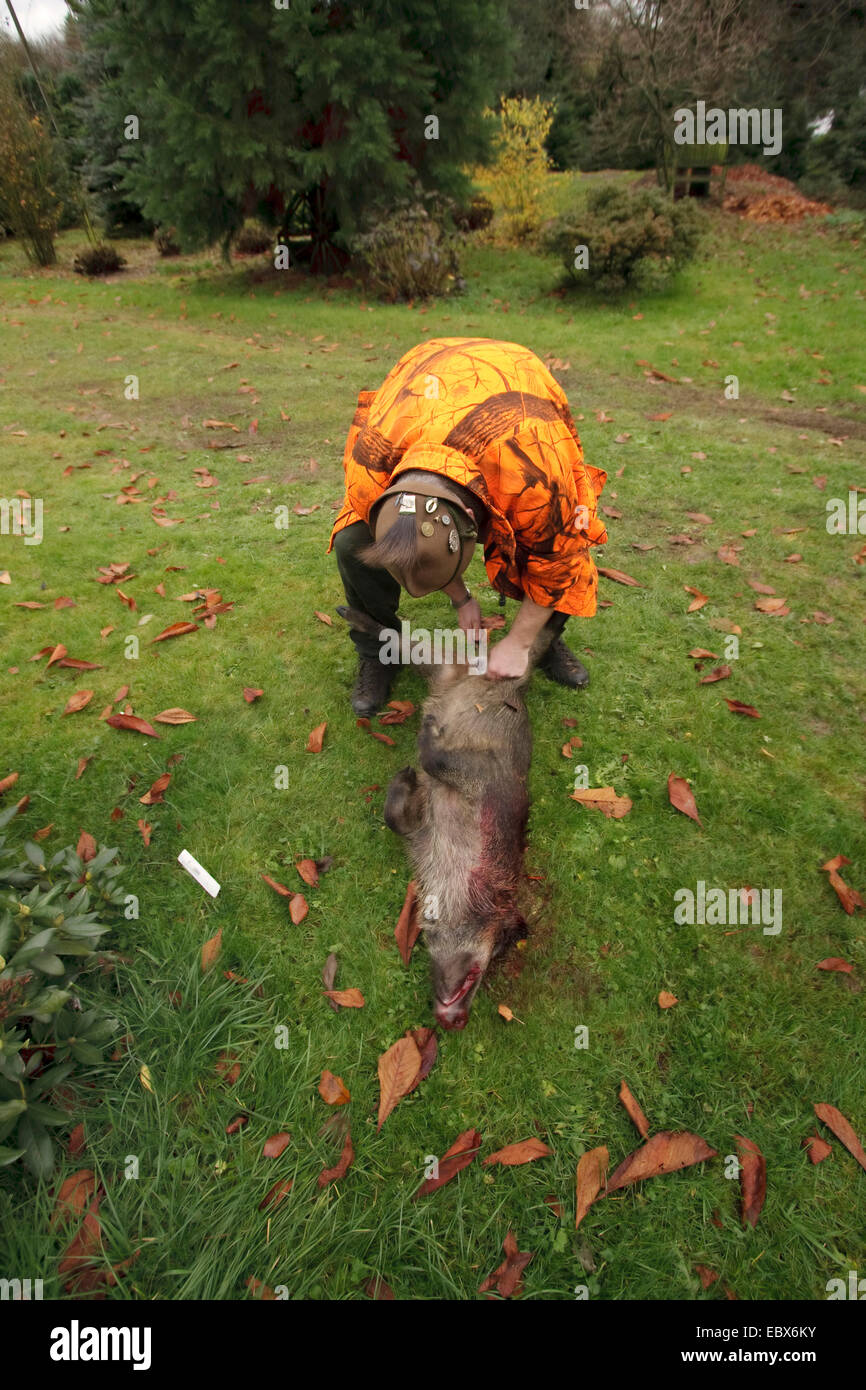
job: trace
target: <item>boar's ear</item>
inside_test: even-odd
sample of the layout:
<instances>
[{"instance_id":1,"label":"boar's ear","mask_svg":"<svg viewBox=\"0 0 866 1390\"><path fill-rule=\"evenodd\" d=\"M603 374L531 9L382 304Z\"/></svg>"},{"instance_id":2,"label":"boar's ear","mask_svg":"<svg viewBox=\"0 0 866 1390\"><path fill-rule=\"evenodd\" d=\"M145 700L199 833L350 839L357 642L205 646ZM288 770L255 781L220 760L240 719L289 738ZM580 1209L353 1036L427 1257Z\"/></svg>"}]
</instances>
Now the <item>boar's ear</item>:
<instances>
[{"instance_id":1,"label":"boar's ear","mask_svg":"<svg viewBox=\"0 0 866 1390\"><path fill-rule=\"evenodd\" d=\"M504 920L499 933L495 950L494 956L498 957L502 955L520 940L525 940L529 933L528 925L520 912L514 908Z\"/></svg>"}]
</instances>

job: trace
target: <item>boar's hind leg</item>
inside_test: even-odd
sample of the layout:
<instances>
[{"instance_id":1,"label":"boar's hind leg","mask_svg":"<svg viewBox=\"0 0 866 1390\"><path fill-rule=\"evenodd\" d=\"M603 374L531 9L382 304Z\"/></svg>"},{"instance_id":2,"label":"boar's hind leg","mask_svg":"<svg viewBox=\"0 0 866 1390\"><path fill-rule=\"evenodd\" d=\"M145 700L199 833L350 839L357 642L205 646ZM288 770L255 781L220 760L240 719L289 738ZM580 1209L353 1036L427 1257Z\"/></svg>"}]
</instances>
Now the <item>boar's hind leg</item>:
<instances>
[{"instance_id":1,"label":"boar's hind leg","mask_svg":"<svg viewBox=\"0 0 866 1390\"><path fill-rule=\"evenodd\" d=\"M413 833L419 828L423 820L425 795L423 789L418 783L415 769L408 766L400 770L393 778L388 786L384 808L384 819L389 828L396 833L405 836Z\"/></svg>"}]
</instances>

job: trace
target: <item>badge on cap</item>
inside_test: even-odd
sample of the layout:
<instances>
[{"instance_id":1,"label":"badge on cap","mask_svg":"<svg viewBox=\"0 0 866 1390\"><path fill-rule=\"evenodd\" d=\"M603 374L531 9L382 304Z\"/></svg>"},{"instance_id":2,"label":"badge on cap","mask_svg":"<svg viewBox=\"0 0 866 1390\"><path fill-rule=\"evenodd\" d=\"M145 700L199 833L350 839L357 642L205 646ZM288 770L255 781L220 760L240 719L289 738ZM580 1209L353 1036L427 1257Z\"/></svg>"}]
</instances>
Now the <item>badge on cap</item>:
<instances>
[{"instance_id":1,"label":"badge on cap","mask_svg":"<svg viewBox=\"0 0 866 1390\"><path fill-rule=\"evenodd\" d=\"M428 513L432 513L436 511L438 504L436 497L429 497L425 503L425 511Z\"/></svg>"},{"instance_id":2,"label":"badge on cap","mask_svg":"<svg viewBox=\"0 0 866 1390\"><path fill-rule=\"evenodd\" d=\"M420 529L421 533L426 537L431 537L434 533L434 526L430 521L426 521L421 524Z\"/></svg>"},{"instance_id":3,"label":"badge on cap","mask_svg":"<svg viewBox=\"0 0 866 1390\"><path fill-rule=\"evenodd\" d=\"M407 493L401 493L399 497L399 509L399 514L416 513L416 498L415 494Z\"/></svg>"},{"instance_id":4,"label":"badge on cap","mask_svg":"<svg viewBox=\"0 0 866 1390\"><path fill-rule=\"evenodd\" d=\"M458 548L458 537L456 531L452 530L449 534L448 541L448 547L450 552L455 552Z\"/></svg>"},{"instance_id":5,"label":"badge on cap","mask_svg":"<svg viewBox=\"0 0 866 1390\"><path fill-rule=\"evenodd\" d=\"M450 525L451 521L450 517L447 512L440 515L439 520L445 525Z\"/></svg>"}]
</instances>

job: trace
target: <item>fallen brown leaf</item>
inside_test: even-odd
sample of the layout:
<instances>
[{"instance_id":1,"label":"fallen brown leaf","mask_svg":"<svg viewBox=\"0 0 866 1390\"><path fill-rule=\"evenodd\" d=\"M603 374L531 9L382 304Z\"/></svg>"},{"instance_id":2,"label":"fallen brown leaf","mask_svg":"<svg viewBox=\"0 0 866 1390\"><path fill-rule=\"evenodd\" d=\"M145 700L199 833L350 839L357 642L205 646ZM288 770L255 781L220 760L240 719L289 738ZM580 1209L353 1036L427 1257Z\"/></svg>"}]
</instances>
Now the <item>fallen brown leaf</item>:
<instances>
[{"instance_id":1,"label":"fallen brown leaf","mask_svg":"<svg viewBox=\"0 0 866 1390\"><path fill-rule=\"evenodd\" d=\"M438 1177L426 1179L413 1195L413 1201L445 1185L474 1160L482 1142L481 1134L475 1129L468 1129L461 1134L438 1162Z\"/></svg>"},{"instance_id":2,"label":"fallen brown leaf","mask_svg":"<svg viewBox=\"0 0 866 1390\"><path fill-rule=\"evenodd\" d=\"M633 803L629 797L616 795L615 789L611 787L593 788L574 791L569 798L575 800L591 809L600 810L607 818L621 819L631 810Z\"/></svg>"},{"instance_id":3,"label":"fallen brown leaf","mask_svg":"<svg viewBox=\"0 0 866 1390\"><path fill-rule=\"evenodd\" d=\"M264 1144L262 1152L262 1156L266 1158L277 1158L282 1154L291 1141L291 1135L286 1132L279 1132L267 1138Z\"/></svg>"},{"instance_id":4,"label":"fallen brown leaf","mask_svg":"<svg viewBox=\"0 0 866 1390\"><path fill-rule=\"evenodd\" d=\"M737 700L733 700L725 697L726 702L731 712L754 718L761 718L760 714L755 707L743 703Z\"/></svg>"},{"instance_id":5,"label":"fallen brown leaf","mask_svg":"<svg viewBox=\"0 0 866 1390\"><path fill-rule=\"evenodd\" d=\"M619 1095L620 1100L642 1137L646 1139L649 1133L649 1121L623 1078L620 1088Z\"/></svg>"},{"instance_id":6,"label":"fallen brown leaf","mask_svg":"<svg viewBox=\"0 0 866 1390\"><path fill-rule=\"evenodd\" d=\"M63 712L63 716L78 712L87 706L94 694L94 690L81 690L73 694L69 699Z\"/></svg>"},{"instance_id":7,"label":"fallen brown leaf","mask_svg":"<svg viewBox=\"0 0 866 1390\"><path fill-rule=\"evenodd\" d=\"M396 1041L378 1060L378 1073L380 1085L380 1096L378 1113L377 1132L401 1099L413 1088L420 1069L422 1060L420 1051L413 1037L405 1036Z\"/></svg>"},{"instance_id":8,"label":"fallen brown leaf","mask_svg":"<svg viewBox=\"0 0 866 1390\"><path fill-rule=\"evenodd\" d=\"M866 1154L852 1126L845 1116L833 1105L826 1103L816 1103L813 1107L816 1115L834 1134L848 1150L864 1170L866 1170Z\"/></svg>"},{"instance_id":9,"label":"fallen brown leaf","mask_svg":"<svg viewBox=\"0 0 866 1390\"><path fill-rule=\"evenodd\" d=\"M324 1069L318 1087L319 1093L326 1105L342 1106L350 1100L350 1093L341 1078Z\"/></svg>"},{"instance_id":10,"label":"fallen brown leaf","mask_svg":"<svg viewBox=\"0 0 866 1390\"><path fill-rule=\"evenodd\" d=\"M159 739L161 737L149 723L135 715L127 714L110 715L105 721L109 725L116 728L139 732L145 735Z\"/></svg>"},{"instance_id":11,"label":"fallen brown leaf","mask_svg":"<svg viewBox=\"0 0 866 1390\"><path fill-rule=\"evenodd\" d=\"M328 998L345 1008L361 1008L365 1006L365 998L359 989L355 987L342 990L328 990L324 992Z\"/></svg>"},{"instance_id":12,"label":"fallen brown leaf","mask_svg":"<svg viewBox=\"0 0 866 1390\"><path fill-rule=\"evenodd\" d=\"M534 1252L521 1252L510 1228L503 1242L506 1258L491 1275L487 1277L479 1287L479 1292L484 1293L495 1287L500 1296L504 1298L519 1296L522 1290L522 1273L534 1256Z\"/></svg>"},{"instance_id":13,"label":"fallen brown leaf","mask_svg":"<svg viewBox=\"0 0 866 1390\"><path fill-rule=\"evenodd\" d=\"M308 738L306 746L306 751L317 753L322 752L324 735L327 727L327 721L313 729Z\"/></svg>"},{"instance_id":14,"label":"fallen brown leaf","mask_svg":"<svg viewBox=\"0 0 866 1390\"><path fill-rule=\"evenodd\" d=\"M608 1182L606 1192L611 1192L647 1178L667 1174L717 1156L717 1151L713 1149L699 1136L687 1131L676 1132L662 1131L652 1136L646 1144L632 1153L618 1165Z\"/></svg>"},{"instance_id":15,"label":"fallen brown leaf","mask_svg":"<svg viewBox=\"0 0 866 1390\"><path fill-rule=\"evenodd\" d=\"M811 1135L801 1141L801 1147L807 1150L811 1163L815 1165L825 1160L832 1152L832 1146L818 1135Z\"/></svg>"},{"instance_id":16,"label":"fallen brown leaf","mask_svg":"<svg viewBox=\"0 0 866 1390\"><path fill-rule=\"evenodd\" d=\"M205 942L201 949L201 969L203 973L214 965L220 954L221 948L222 929L220 928L217 933Z\"/></svg>"},{"instance_id":17,"label":"fallen brown leaf","mask_svg":"<svg viewBox=\"0 0 866 1390\"><path fill-rule=\"evenodd\" d=\"M420 934L421 929L418 917L416 884L411 880L408 885L403 905L395 928L394 934L403 963L408 966L414 946Z\"/></svg>"},{"instance_id":18,"label":"fallen brown leaf","mask_svg":"<svg viewBox=\"0 0 866 1390\"><path fill-rule=\"evenodd\" d=\"M600 566L597 566L598 573L614 581L624 585L643 588L644 586L632 577L619 570Z\"/></svg>"},{"instance_id":19,"label":"fallen brown leaf","mask_svg":"<svg viewBox=\"0 0 866 1390\"><path fill-rule=\"evenodd\" d=\"M578 1163L576 1173L576 1215L575 1228L579 1227L590 1207L599 1196L605 1183L610 1151L604 1146L599 1146L583 1154Z\"/></svg>"},{"instance_id":20,"label":"fallen brown leaf","mask_svg":"<svg viewBox=\"0 0 866 1390\"><path fill-rule=\"evenodd\" d=\"M670 804L685 815L702 825L698 812L694 795L686 779L670 773L668 780L668 793Z\"/></svg>"},{"instance_id":21,"label":"fallen brown leaf","mask_svg":"<svg viewBox=\"0 0 866 1390\"><path fill-rule=\"evenodd\" d=\"M317 1184L320 1188L343 1178L354 1160L354 1151L350 1132L347 1130L341 1154L337 1164L332 1168L324 1168L318 1177Z\"/></svg>"},{"instance_id":22,"label":"fallen brown leaf","mask_svg":"<svg viewBox=\"0 0 866 1390\"><path fill-rule=\"evenodd\" d=\"M755 1227L766 1197L766 1162L760 1149L754 1141L739 1135L734 1135L740 1160L741 1210L742 1224Z\"/></svg>"},{"instance_id":23,"label":"fallen brown leaf","mask_svg":"<svg viewBox=\"0 0 866 1390\"><path fill-rule=\"evenodd\" d=\"M829 872L829 881L837 895L847 915L853 915L857 908L864 908L864 901L858 892L847 885L837 871L840 867L852 863L846 856L839 854L822 866L822 870Z\"/></svg>"},{"instance_id":24,"label":"fallen brown leaf","mask_svg":"<svg viewBox=\"0 0 866 1390\"><path fill-rule=\"evenodd\" d=\"M542 1157L549 1156L553 1151L544 1143L535 1136L500 1149L489 1155L482 1162L482 1166L489 1166L499 1164L506 1166L518 1166Z\"/></svg>"}]
</instances>

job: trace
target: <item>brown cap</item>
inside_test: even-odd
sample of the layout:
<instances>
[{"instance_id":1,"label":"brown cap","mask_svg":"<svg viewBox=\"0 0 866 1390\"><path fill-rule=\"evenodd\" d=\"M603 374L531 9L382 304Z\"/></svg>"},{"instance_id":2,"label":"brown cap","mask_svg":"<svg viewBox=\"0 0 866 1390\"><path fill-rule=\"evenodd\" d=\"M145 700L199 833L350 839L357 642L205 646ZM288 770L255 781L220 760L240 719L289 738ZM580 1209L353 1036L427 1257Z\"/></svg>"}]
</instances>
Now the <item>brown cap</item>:
<instances>
[{"instance_id":1,"label":"brown cap","mask_svg":"<svg viewBox=\"0 0 866 1390\"><path fill-rule=\"evenodd\" d=\"M417 542L417 562L412 566L411 577L393 568L389 571L412 597L420 597L441 589L464 572L471 560L478 534L475 518L471 511L437 488L435 477L431 474L431 484L423 486L412 484L410 491L397 482L385 491L371 510L369 523L376 542L381 541L401 516L411 516L415 519Z\"/></svg>"}]
</instances>

